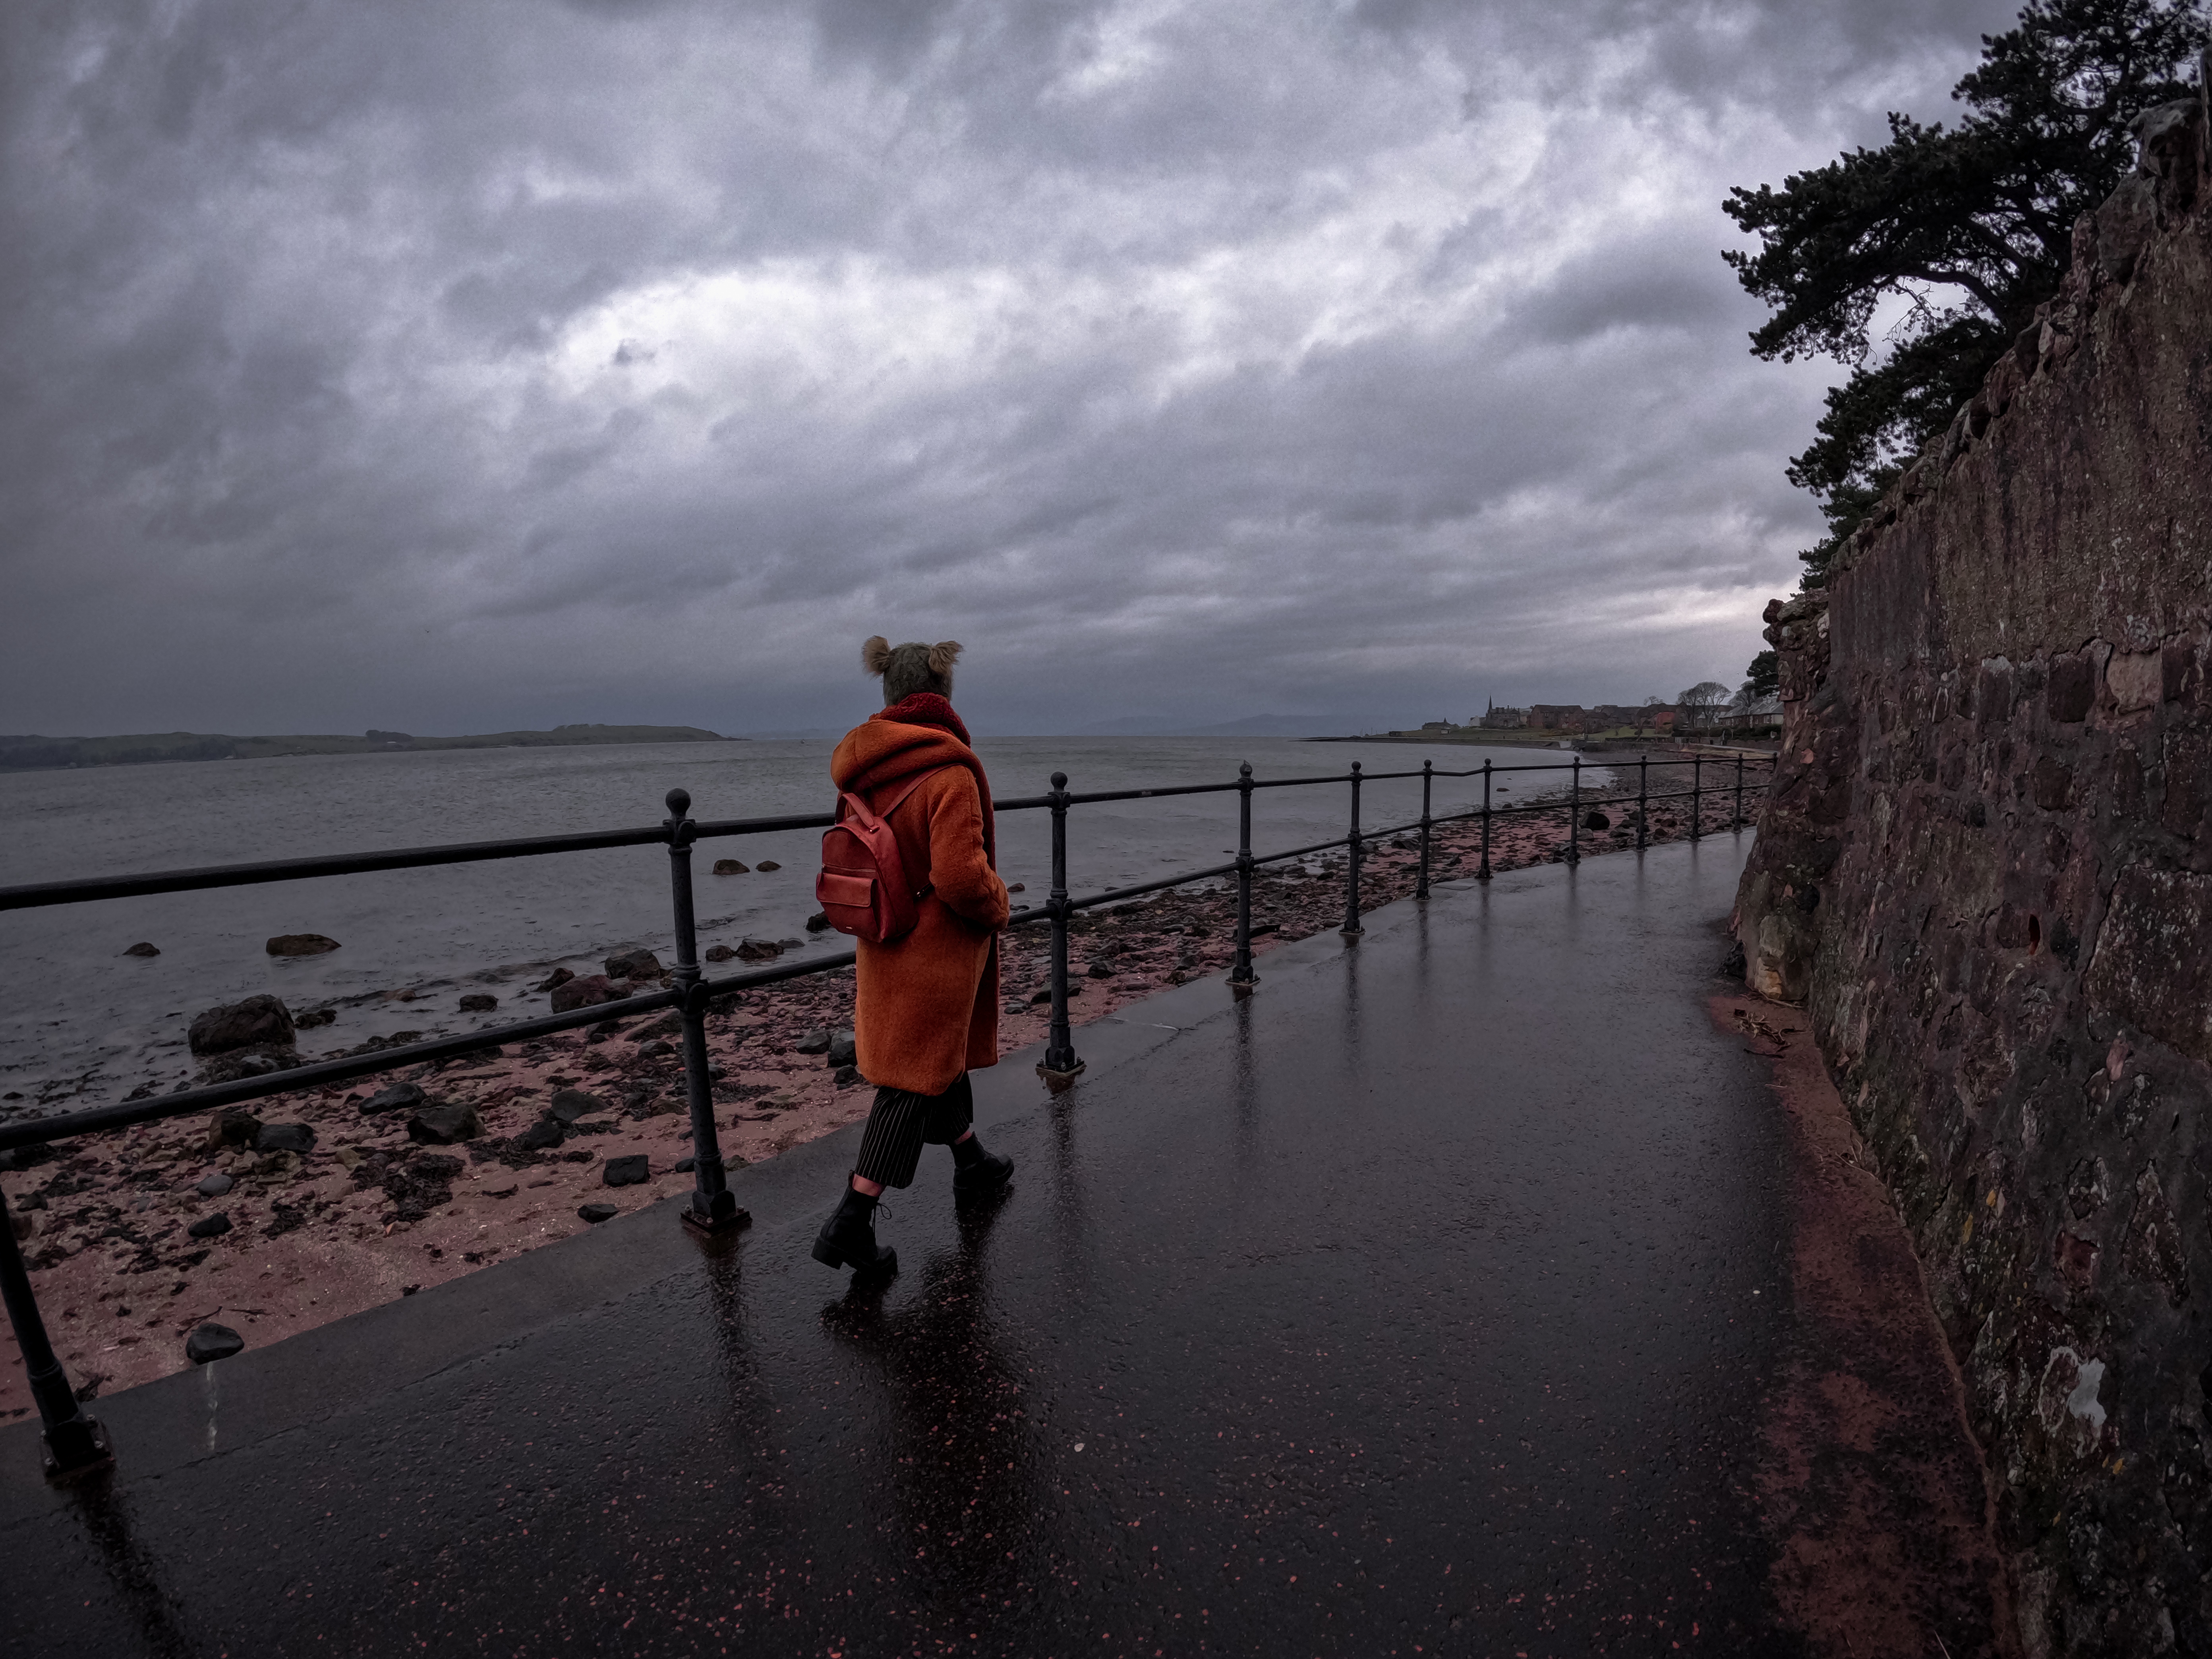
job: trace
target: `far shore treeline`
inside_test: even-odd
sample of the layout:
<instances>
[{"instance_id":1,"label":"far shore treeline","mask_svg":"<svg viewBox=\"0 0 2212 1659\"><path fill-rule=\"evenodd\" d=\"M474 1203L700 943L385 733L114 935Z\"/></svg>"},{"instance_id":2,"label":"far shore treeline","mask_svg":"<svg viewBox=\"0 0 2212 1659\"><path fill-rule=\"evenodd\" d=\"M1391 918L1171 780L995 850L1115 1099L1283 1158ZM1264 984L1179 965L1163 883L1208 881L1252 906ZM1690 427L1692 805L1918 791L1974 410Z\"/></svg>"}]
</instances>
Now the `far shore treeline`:
<instances>
[{"instance_id":1,"label":"far shore treeline","mask_svg":"<svg viewBox=\"0 0 2212 1659\"><path fill-rule=\"evenodd\" d=\"M185 732L85 738L51 738L33 735L0 736L0 770L44 769L152 763L452 750L687 742L736 741L701 727L576 724L541 731L519 731L474 735L427 737L372 729L362 736L320 735L243 737Z\"/></svg>"}]
</instances>

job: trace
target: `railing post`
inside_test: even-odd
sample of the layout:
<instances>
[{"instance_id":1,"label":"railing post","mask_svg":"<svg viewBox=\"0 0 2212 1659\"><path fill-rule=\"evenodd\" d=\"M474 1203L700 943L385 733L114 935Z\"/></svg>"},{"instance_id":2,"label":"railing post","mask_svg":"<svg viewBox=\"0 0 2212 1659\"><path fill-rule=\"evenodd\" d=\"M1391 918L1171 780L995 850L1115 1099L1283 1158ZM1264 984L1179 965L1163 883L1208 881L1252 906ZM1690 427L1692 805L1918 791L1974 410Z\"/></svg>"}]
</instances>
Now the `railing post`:
<instances>
[{"instance_id":1,"label":"railing post","mask_svg":"<svg viewBox=\"0 0 2212 1659\"><path fill-rule=\"evenodd\" d=\"M1239 820L1235 956L1229 980L1233 994L1246 993L1258 981L1253 972L1250 944L1252 881L1255 866L1251 848L1252 766L1245 762L1239 768Z\"/></svg>"},{"instance_id":2,"label":"railing post","mask_svg":"<svg viewBox=\"0 0 2212 1659\"><path fill-rule=\"evenodd\" d=\"M1688 836L1693 841L1701 837L1701 780L1702 754L1692 757L1693 772L1692 805Z\"/></svg>"},{"instance_id":3,"label":"railing post","mask_svg":"<svg viewBox=\"0 0 2212 1659\"><path fill-rule=\"evenodd\" d=\"M1418 901L1430 897L1431 797L1433 761L1425 759L1422 775L1423 794L1419 830L1419 865L1414 896Z\"/></svg>"},{"instance_id":4,"label":"railing post","mask_svg":"<svg viewBox=\"0 0 2212 1659\"><path fill-rule=\"evenodd\" d=\"M1572 771L1571 778L1570 834L1565 861L1571 865L1579 862L1579 832L1581 826L1579 779L1581 760L1577 752L1572 763Z\"/></svg>"},{"instance_id":5,"label":"railing post","mask_svg":"<svg viewBox=\"0 0 2212 1659\"><path fill-rule=\"evenodd\" d=\"M1743 806L1744 757L1740 752L1735 758L1735 775L1734 820L1730 828L1740 830L1744 825Z\"/></svg>"},{"instance_id":6,"label":"railing post","mask_svg":"<svg viewBox=\"0 0 2212 1659\"><path fill-rule=\"evenodd\" d=\"M1051 1012L1046 1054L1037 1070L1054 1089L1066 1086L1085 1067L1073 1048L1068 1004L1068 922L1071 914L1067 888L1066 823L1068 799L1066 774L1055 771L1051 776L1051 886L1047 908L1051 920L1050 976Z\"/></svg>"},{"instance_id":7,"label":"railing post","mask_svg":"<svg viewBox=\"0 0 2212 1659\"><path fill-rule=\"evenodd\" d=\"M1340 933L1346 939L1358 939L1364 932L1360 925L1359 903L1361 862L1360 818L1361 763L1353 761L1351 769L1351 794L1350 826L1347 840L1348 862L1347 866L1346 918Z\"/></svg>"},{"instance_id":8,"label":"railing post","mask_svg":"<svg viewBox=\"0 0 2212 1659\"><path fill-rule=\"evenodd\" d=\"M0 1195L0 1287L26 1371L27 1380L43 1420L44 1466L48 1479L58 1479L113 1462L106 1432L76 1400L46 1329L15 1237L3 1195Z\"/></svg>"},{"instance_id":9,"label":"railing post","mask_svg":"<svg viewBox=\"0 0 2212 1659\"><path fill-rule=\"evenodd\" d=\"M1646 850L1648 818L1648 753L1640 753L1638 760L1638 791L1637 813L1637 846L1639 852Z\"/></svg>"},{"instance_id":10,"label":"railing post","mask_svg":"<svg viewBox=\"0 0 2212 1659\"><path fill-rule=\"evenodd\" d=\"M1480 855L1477 879L1485 883L1492 879L1491 848L1492 845L1492 762L1486 757L1483 766L1483 790L1480 823L1481 826Z\"/></svg>"},{"instance_id":11,"label":"railing post","mask_svg":"<svg viewBox=\"0 0 2212 1659\"><path fill-rule=\"evenodd\" d=\"M714 1115L714 1101L705 1029L706 998L697 953L690 853L696 830L688 813L692 801L687 792L677 787L665 796L676 955L673 979L684 999L680 1007L683 1059L692 1139L695 1188L689 1204L680 1213L684 1224L696 1231L714 1235L748 1226L750 1218L729 1190Z\"/></svg>"}]
</instances>

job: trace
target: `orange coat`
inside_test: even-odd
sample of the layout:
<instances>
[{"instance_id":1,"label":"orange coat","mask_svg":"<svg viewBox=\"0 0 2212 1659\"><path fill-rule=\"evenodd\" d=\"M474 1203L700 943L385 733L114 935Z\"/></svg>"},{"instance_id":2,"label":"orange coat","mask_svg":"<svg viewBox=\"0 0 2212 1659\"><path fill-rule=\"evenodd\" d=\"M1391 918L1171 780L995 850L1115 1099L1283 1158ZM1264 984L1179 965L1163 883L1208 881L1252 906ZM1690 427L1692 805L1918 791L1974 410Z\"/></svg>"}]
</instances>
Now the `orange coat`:
<instances>
[{"instance_id":1,"label":"orange coat","mask_svg":"<svg viewBox=\"0 0 2212 1659\"><path fill-rule=\"evenodd\" d=\"M832 776L839 789L866 795L919 770L940 767L900 804L889 819L911 880L927 886L913 932L885 945L858 940L855 1028L858 1067L870 1083L926 1095L942 1094L966 1071L995 1065L1000 994L994 934L1009 919L1008 891L995 870L987 782L974 751L946 730L890 720L879 714L847 734L832 756Z\"/></svg>"}]
</instances>

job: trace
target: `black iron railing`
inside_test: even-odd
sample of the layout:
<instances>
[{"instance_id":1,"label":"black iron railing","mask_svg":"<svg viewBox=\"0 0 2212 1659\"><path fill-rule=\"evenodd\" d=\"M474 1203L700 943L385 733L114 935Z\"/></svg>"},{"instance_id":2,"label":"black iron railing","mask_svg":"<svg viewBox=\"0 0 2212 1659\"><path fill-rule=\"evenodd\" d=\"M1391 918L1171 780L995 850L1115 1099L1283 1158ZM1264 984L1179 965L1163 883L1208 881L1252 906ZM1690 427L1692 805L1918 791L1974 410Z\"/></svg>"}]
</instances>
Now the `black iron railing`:
<instances>
[{"instance_id":1,"label":"black iron railing","mask_svg":"<svg viewBox=\"0 0 2212 1659\"><path fill-rule=\"evenodd\" d=\"M1051 812L1051 889L1045 906L1014 914L1008 928L1049 925L1050 1024L1040 1074L1054 1090L1068 1086L1085 1068L1073 1047L1068 994L1068 923L1078 913L1204 881L1235 878L1236 949L1227 983L1236 995L1253 988L1251 886L1258 869L1342 848L1346 853L1344 938L1359 938L1363 847L1371 842L1418 832L1417 899L1430 895L1433 831L1441 824L1480 821L1478 881L1491 879L1492 823L1501 817L1567 814L1566 862L1578 862L1584 812L1601 805L1634 805L1638 849L1646 847L1650 804L1687 799L1690 837L1700 836L1708 757L1635 762L1637 792L1584 796L1580 755L1570 762L1441 769L1366 774L1358 762L1345 774L1261 781L1244 764L1236 782L1075 793L1055 771L1048 794L994 801L997 813L1039 809ZM668 816L657 826L286 860L0 887L0 911L155 894L643 845L667 848L677 958L669 988L626 999L160 1096L0 1126L0 1153L331 1085L665 1009L678 1010L696 1179L681 1220L703 1235L732 1232L750 1222L729 1189L714 1118L705 1019L710 1004L757 986L852 966L853 951L709 979L699 965L690 850L700 840L830 827L831 813L700 822L690 817L690 796L679 787L667 793ZM1078 805L1231 793L1238 794L1238 850L1233 861L1079 897L1067 891L1066 814ZM0 1193L0 1285L42 1421L48 1474L64 1476L112 1461L105 1432L76 1398L47 1334ZM1346 835L1262 856L1252 852L1252 797L1258 790L1348 784L1351 817ZM1363 829L1359 808L1364 783L1419 779L1423 786L1420 817L1390 828ZM1565 799L1495 806L1491 788L1498 774L1561 771L1571 774ZM1480 806L1439 816L1431 811L1435 779L1479 777L1484 781ZM1689 767L1690 789L1652 793L1652 768ZM1747 756L1734 755L1732 829L1743 827Z\"/></svg>"}]
</instances>

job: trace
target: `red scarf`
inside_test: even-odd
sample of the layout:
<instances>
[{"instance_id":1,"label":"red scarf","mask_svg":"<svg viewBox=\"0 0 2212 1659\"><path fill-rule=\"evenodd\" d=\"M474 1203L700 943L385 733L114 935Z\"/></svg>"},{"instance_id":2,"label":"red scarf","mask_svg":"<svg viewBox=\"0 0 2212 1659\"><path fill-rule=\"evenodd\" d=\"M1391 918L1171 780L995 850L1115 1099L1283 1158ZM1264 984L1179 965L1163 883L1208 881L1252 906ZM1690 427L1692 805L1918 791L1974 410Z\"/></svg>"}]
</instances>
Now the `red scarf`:
<instances>
[{"instance_id":1,"label":"red scarf","mask_svg":"<svg viewBox=\"0 0 2212 1659\"><path fill-rule=\"evenodd\" d=\"M963 745L974 746L968 730L946 698L936 693L921 692L910 695L882 710L875 718L906 724L939 727L957 738Z\"/></svg>"}]
</instances>

